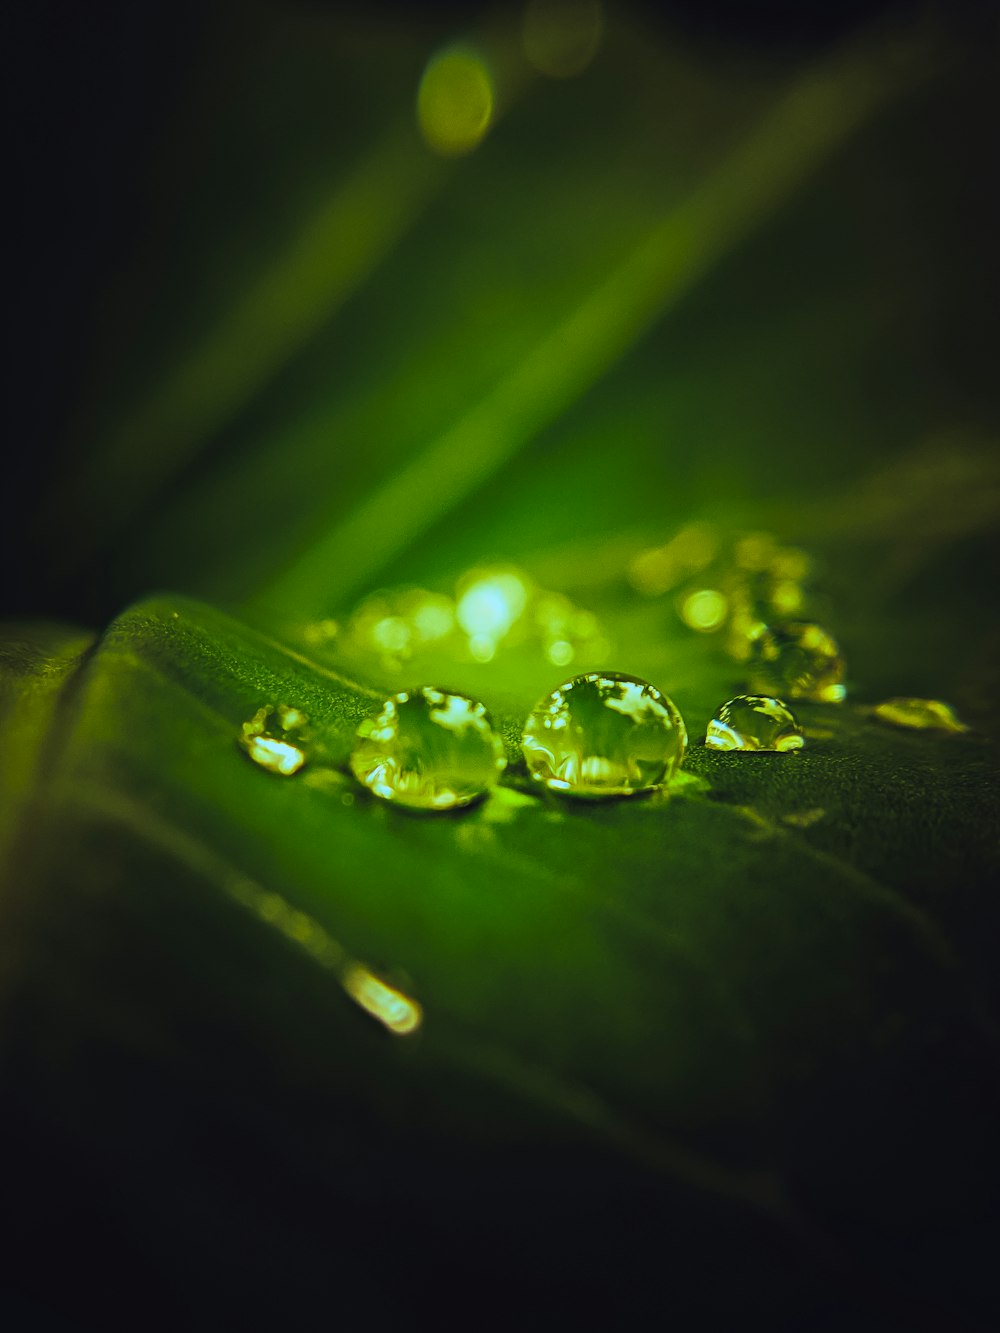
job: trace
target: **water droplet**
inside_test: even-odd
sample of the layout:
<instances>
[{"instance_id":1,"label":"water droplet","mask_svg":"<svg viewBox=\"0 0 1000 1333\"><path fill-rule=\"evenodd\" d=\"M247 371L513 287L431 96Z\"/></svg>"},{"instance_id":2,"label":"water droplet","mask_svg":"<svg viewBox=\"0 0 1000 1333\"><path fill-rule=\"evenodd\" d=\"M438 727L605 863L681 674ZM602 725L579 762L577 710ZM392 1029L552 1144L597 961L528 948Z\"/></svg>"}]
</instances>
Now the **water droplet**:
<instances>
[{"instance_id":1,"label":"water droplet","mask_svg":"<svg viewBox=\"0 0 1000 1333\"><path fill-rule=\"evenodd\" d=\"M705 743L707 747L719 750L766 751L788 752L801 748L805 744L802 732L793 714L780 699L762 696L739 696L721 705L708 727Z\"/></svg>"},{"instance_id":2,"label":"water droplet","mask_svg":"<svg viewBox=\"0 0 1000 1333\"><path fill-rule=\"evenodd\" d=\"M306 752L301 742L308 737L308 718L300 709L284 705L265 705L243 724L237 742L252 761L267 771L283 776L290 776L298 772L306 763Z\"/></svg>"},{"instance_id":3,"label":"water droplet","mask_svg":"<svg viewBox=\"0 0 1000 1333\"><path fill-rule=\"evenodd\" d=\"M345 969L341 981L345 991L357 1004L395 1035L408 1035L417 1030L422 1021L422 1008L415 1000L380 979L362 964L354 963Z\"/></svg>"},{"instance_id":4,"label":"water droplet","mask_svg":"<svg viewBox=\"0 0 1000 1333\"><path fill-rule=\"evenodd\" d=\"M486 794L496 783L506 763L502 740L495 732L485 705L465 696L425 686L414 691L397 694L386 700L379 713L361 722L350 758L350 766L357 780L382 799L414 809L441 811L465 806Z\"/></svg>"},{"instance_id":5,"label":"water droplet","mask_svg":"<svg viewBox=\"0 0 1000 1333\"><path fill-rule=\"evenodd\" d=\"M952 707L943 701L928 699L902 697L889 699L873 708L873 715L881 721L897 726L914 729L933 729L959 733L967 731L968 727L960 721Z\"/></svg>"},{"instance_id":6,"label":"water droplet","mask_svg":"<svg viewBox=\"0 0 1000 1333\"><path fill-rule=\"evenodd\" d=\"M752 637L749 665L750 683L754 689L764 692L828 702L840 702L847 692L843 684L844 662L836 641L820 626L807 622L792 621L760 628Z\"/></svg>"},{"instance_id":7,"label":"water droplet","mask_svg":"<svg viewBox=\"0 0 1000 1333\"><path fill-rule=\"evenodd\" d=\"M682 717L672 701L644 680L613 672L580 675L542 699L529 716L522 738L523 754L532 778L552 790L575 797L596 798L645 792L668 781L682 761L688 739Z\"/></svg>"}]
</instances>

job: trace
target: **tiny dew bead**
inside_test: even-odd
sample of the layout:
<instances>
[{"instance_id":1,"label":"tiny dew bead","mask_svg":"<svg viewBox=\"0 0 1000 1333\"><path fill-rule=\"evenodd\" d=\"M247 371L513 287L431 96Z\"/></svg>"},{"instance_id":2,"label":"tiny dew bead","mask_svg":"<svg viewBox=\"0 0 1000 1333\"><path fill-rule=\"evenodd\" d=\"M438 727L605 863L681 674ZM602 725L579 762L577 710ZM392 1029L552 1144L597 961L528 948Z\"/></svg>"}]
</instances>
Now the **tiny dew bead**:
<instances>
[{"instance_id":1,"label":"tiny dew bead","mask_svg":"<svg viewBox=\"0 0 1000 1333\"><path fill-rule=\"evenodd\" d=\"M739 696L721 705L708 726L705 743L708 748L724 750L787 752L802 748L805 742L801 729L790 709L779 699L763 696Z\"/></svg>"}]
</instances>

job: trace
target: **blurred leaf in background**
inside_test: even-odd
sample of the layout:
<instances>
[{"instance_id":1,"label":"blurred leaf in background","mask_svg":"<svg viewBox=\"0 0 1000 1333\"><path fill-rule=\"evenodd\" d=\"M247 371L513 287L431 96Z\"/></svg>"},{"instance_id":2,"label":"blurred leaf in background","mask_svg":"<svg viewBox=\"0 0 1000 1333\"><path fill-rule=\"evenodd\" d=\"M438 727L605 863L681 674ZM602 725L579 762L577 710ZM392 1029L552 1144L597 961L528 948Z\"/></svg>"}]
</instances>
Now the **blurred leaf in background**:
<instances>
[{"instance_id":1,"label":"blurred leaf in background","mask_svg":"<svg viewBox=\"0 0 1000 1333\"><path fill-rule=\"evenodd\" d=\"M213 3L30 7L15 24L15 372L5 547L2 1028L7 1138L21 1147L10 1190L19 1221L17 1301L84 1327L127 1321L132 1291L157 1292L165 1323L302 1322L313 1303L382 1326L414 1310L468 1311L455 1270L477 1286L483 1318L658 1315L686 1327L728 1327L745 1312L790 1329L989 1327L995 1313L997 1045L997 519L997 28L989 6L602 6L587 0L411 8ZM518 758L523 716L562 678L593 665L638 673L671 693L696 743L669 794L579 810L538 796ZM370 799L346 777L353 728L389 691L432 681L484 698L501 724L510 763L499 791L456 818L417 820ZM773 604L804 605L840 638L848 660L848 703L801 705L807 748L793 756L716 755L699 744L717 704L747 684L747 666L727 650L738 598L766 577ZM236 744L253 718L307 717L306 766L287 780L256 768ZM914 730L881 724L871 707L891 695L948 700L970 731ZM521 597L502 624L476 621L474 590L490 576ZM70 1275L64 1293L48 1290L50 1265Z\"/></svg>"}]
</instances>

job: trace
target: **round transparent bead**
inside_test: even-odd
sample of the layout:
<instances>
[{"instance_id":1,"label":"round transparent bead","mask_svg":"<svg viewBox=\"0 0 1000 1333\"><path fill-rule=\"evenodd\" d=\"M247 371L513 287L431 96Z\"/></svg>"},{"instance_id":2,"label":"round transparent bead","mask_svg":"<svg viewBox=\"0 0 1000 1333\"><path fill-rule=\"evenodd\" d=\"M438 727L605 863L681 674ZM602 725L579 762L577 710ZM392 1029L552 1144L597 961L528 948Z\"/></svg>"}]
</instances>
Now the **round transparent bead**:
<instances>
[{"instance_id":1,"label":"round transparent bead","mask_svg":"<svg viewBox=\"0 0 1000 1333\"><path fill-rule=\"evenodd\" d=\"M708 726L705 743L707 747L719 750L768 751L786 752L800 749L805 743L802 732L793 714L780 699L763 696L739 696L721 705Z\"/></svg>"},{"instance_id":2,"label":"round transparent bead","mask_svg":"<svg viewBox=\"0 0 1000 1333\"><path fill-rule=\"evenodd\" d=\"M388 697L378 713L364 720L358 728L349 763L355 778L381 799L413 809L442 811L465 806L485 795L497 782L507 762L502 741L494 730L485 706L469 697L430 687L426 687Z\"/></svg>"},{"instance_id":3,"label":"round transparent bead","mask_svg":"<svg viewBox=\"0 0 1000 1333\"><path fill-rule=\"evenodd\" d=\"M589 673L570 680L541 700L530 714L522 735L522 750L532 780L567 796L593 799L639 793L666 783L681 763L688 740L683 720L674 703L644 680L620 673Z\"/></svg>"},{"instance_id":4,"label":"round transparent bead","mask_svg":"<svg viewBox=\"0 0 1000 1333\"><path fill-rule=\"evenodd\" d=\"M828 702L839 702L845 697L846 691L843 682L845 667L838 645L829 633L814 623L793 621L761 627L752 638L748 670L751 687L763 693Z\"/></svg>"},{"instance_id":5,"label":"round transparent bead","mask_svg":"<svg viewBox=\"0 0 1000 1333\"><path fill-rule=\"evenodd\" d=\"M283 776L293 776L307 763L307 753L304 743L310 736L309 719L300 709L280 704L262 706L252 717L243 723L236 741L252 761L265 770Z\"/></svg>"}]
</instances>

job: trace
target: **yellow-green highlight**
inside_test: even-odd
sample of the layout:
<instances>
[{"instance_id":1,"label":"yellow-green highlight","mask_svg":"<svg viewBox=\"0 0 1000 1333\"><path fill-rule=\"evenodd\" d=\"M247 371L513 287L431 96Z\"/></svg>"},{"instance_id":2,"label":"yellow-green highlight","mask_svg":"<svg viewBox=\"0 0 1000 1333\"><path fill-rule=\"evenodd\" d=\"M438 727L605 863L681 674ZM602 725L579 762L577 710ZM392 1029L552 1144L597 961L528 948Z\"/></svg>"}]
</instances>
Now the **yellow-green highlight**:
<instances>
[{"instance_id":1,"label":"yellow-green highlight","mask_svg":"<svg viewBox=\"0 0 1000 1333\"><path fill-rule=\"evenodd\" d=\"M937 730L960 733L970 730L958 717L953 708L941 700L906 697L899 697L887 700L874 707L873 716L884 723L905 728L921 730Z\"/></svg>"},{"instance_id":2,"label":"yellow-green highlight","mask_svg":"<svg viewBox=\"0 0 1000 1333\"><path fill-rule=\"evenodd\" d=\"M345 969L341 980L345 991L357 1004L395 1035L400 1036L410 1035L420 1027L423 1018L421 1006L413 999L394 987L390 986L361 964L354 964Z\"/></svg>"},{"instance_id":3,"label":"yellow-green highlight","mask_svg":"<svg viewBox=\"0 0 1000 1333\"><path fill-rule=\"evenodd\" d=\"M689 627L701 632L712 632L720 628L724 624L728 610L728 601L724 594L714 589L702 589L690 594L684 601L682 607L682 618Z\"/></svg>"},{"instance_id":4,"label":"yellow-green highlight","mask_svg":"<svg viewBox=\"0 0 1000 1333\"><path fill-rule=\"evenodd\" d=\"M231 897L248 909L262 922L302 948L323 966L336 972L341 986L351 999L395 1035L409 1035L421 1025L424 1012L417 1001L382 981L359 961L349 958L340 944L310 915L292 907L280 894L266 890L244 876L230 878L226 886Z\"/></svg>"},{"instance_id":5,"label":"yellow-green highlight","mask_svg":"<svg viewBox=\"0 0 1000 1333\"><path fill-rule=\"evenodd\" d=\"M447 157L461 156L473 150L484 137L492 122L494 110L494 90L490 72L483 58L472 49L459 47L443 51L430 61L420 82L417 99L417 119L424 141L436 152Z\"/></svg>"}]
</instances>

